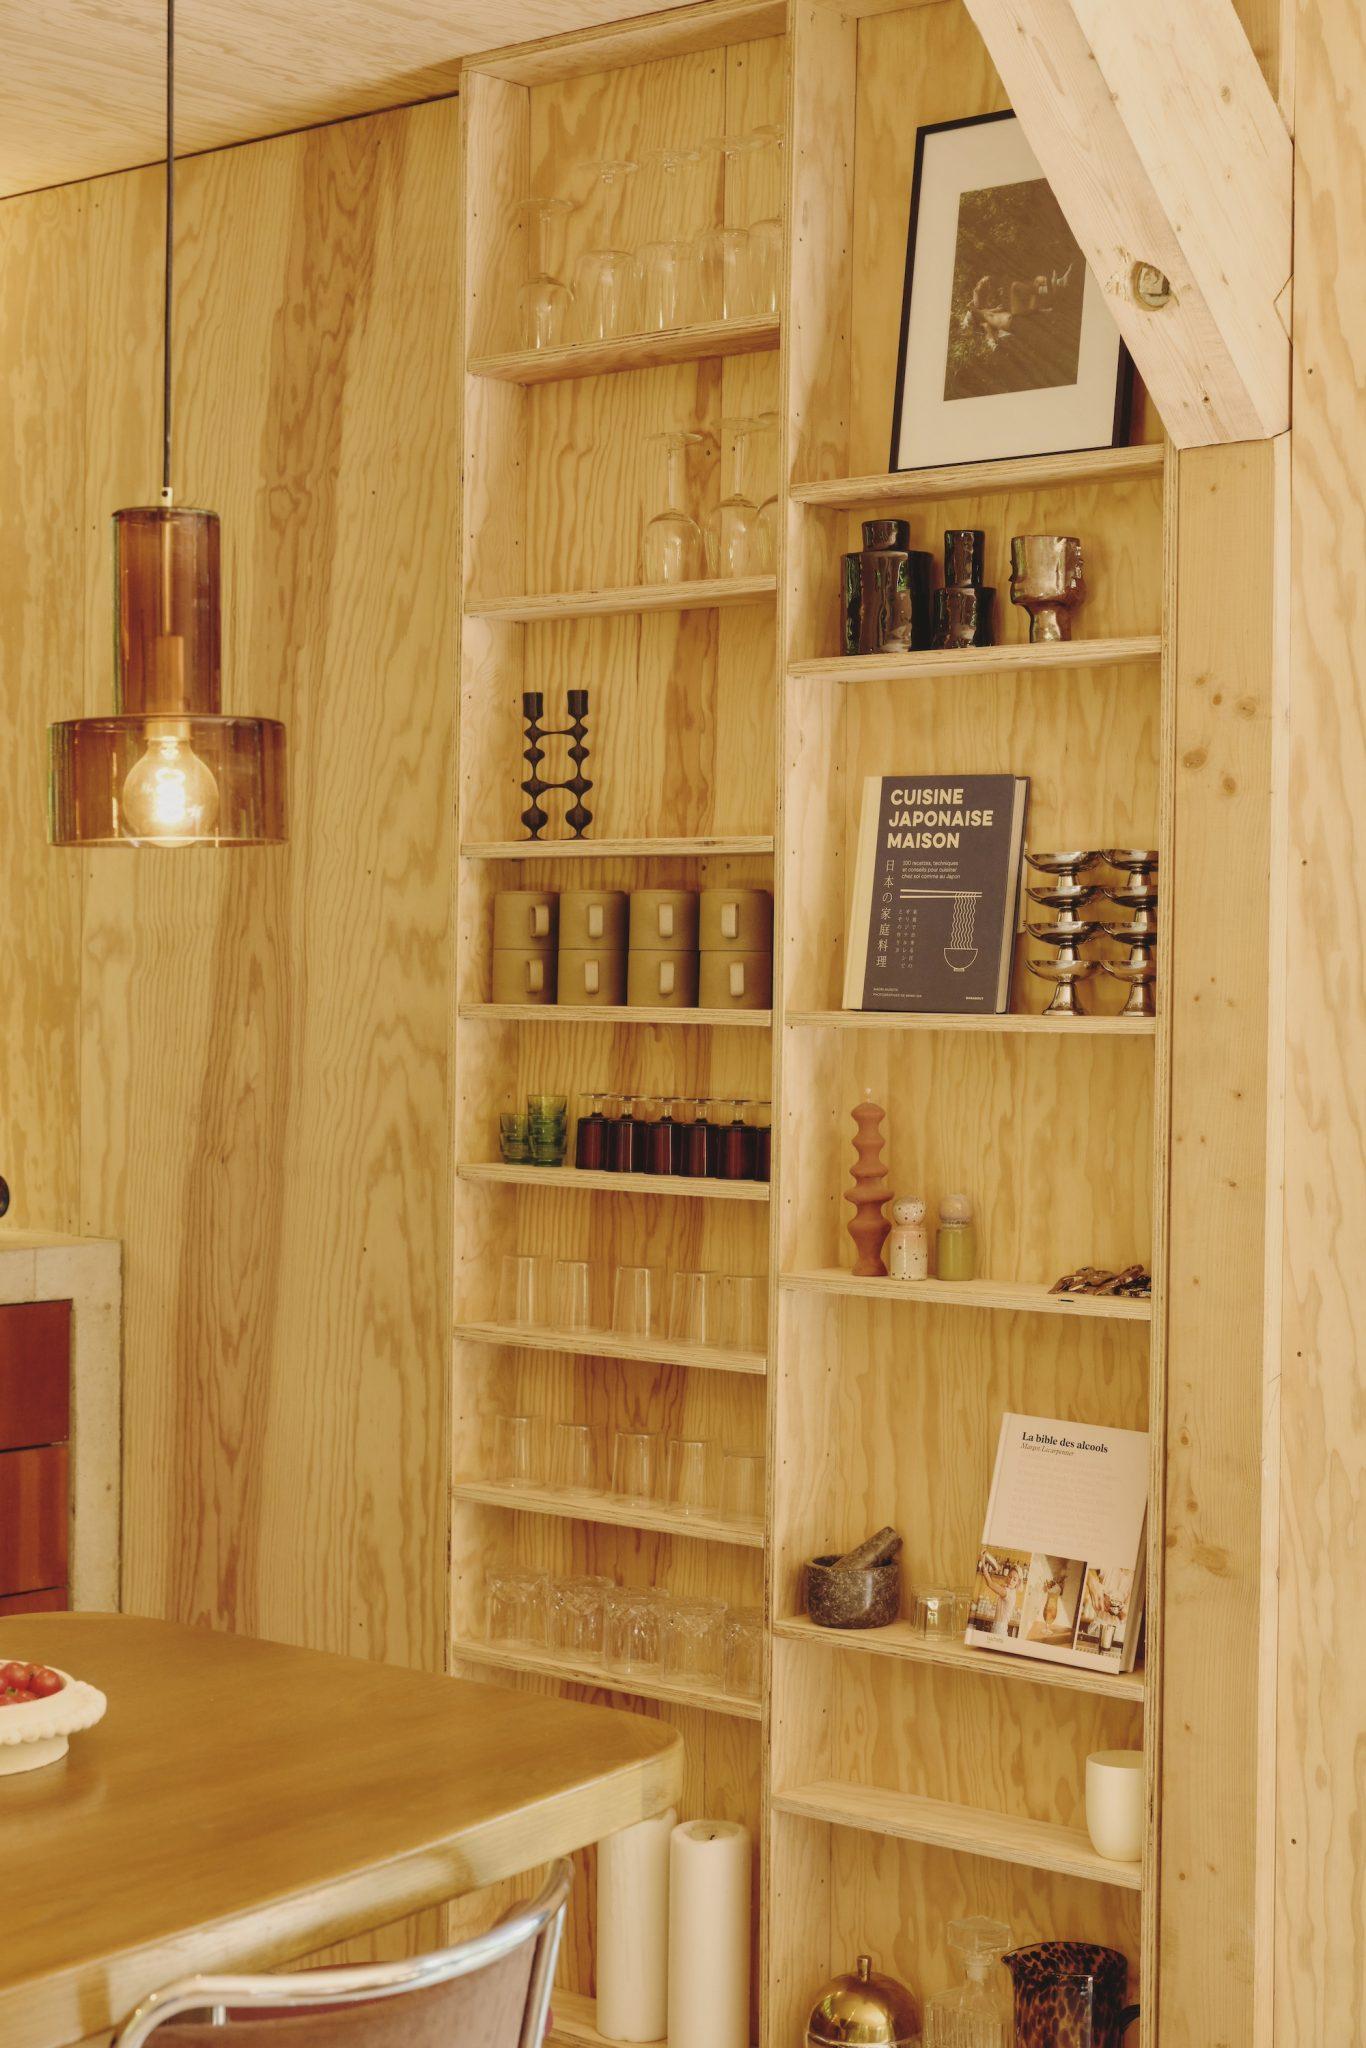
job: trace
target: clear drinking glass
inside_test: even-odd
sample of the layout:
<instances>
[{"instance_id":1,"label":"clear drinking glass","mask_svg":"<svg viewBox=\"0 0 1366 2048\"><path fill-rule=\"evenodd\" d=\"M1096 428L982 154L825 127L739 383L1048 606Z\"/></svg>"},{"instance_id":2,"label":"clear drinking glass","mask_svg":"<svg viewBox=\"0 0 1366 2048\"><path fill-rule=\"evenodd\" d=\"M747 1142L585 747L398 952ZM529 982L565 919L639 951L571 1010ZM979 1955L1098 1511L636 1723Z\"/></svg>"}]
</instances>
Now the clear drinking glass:
<instances>
[{"instance_id":1,"label":"clear drinking glass","mask_svg":"<svg viewBox=\"0 0 1366 2048\"><path fill-rule=\"evenodd\" d=\"M618 1431L614 1433L612 1467L612 1492L621 1501L651 1504L658 1499L660 1438L657 1433Z\"/></svg>"},{"instance_id":2,"label":"clear drinking glass","mask_svg":"<svg viewBox=\"0 0 1366 2048\"><path fill-rule=\"evenodd\" d=\"M550 1260L538 1255L504 1254L501 1262L499 1320L506 1324L534 1326L544 1323L550 1307Z\"/></svg>"},{"instance_id":3,"label":"clear drinking glass","mask_svg":"<svg viewBox=\"0 0 1366 2048\"><path fill-rule=\"evenodd\" d=\"M550 1471L553 1485L559 1490L578 1493L592 1493L600 1490L600 1432L590 1425L557 1421L552 1430Z\"/></svg>"},{"instance_id":4,"label":"clear drinking glass","mask_svg":"<svg viewBox=\"0 0 1366 2048\"><path fill-rule=\"evenodd\" d=\"M703 1272L681 1272L671 1275L669 1285L669 1335L679 1342L698 1345L716 1344L722 1341L720 1327L724 1310L724 1279L721 1275Z\"/></svg>"},{"instance_id":5,"label":"clear drinking glass","mask_svg":"<svg viewBox=\"0 0 1366 2048\"><path fill-rule=\"evenodd\" d=\"M524 1569L489 1572L487 1580L488 1640L534 1645L544 1641L547 1580L545 1573Z\"/></svg>"},{"instance_id":6,"label":"clear drinking glass","mask_svg":"<svg viewBox=\"0 0 1366 2048\"><path fill-rule=\"evenodd\" d=\"M715 1685L721 1681L724 1661L724 1641L723 1632L726 1610L723 1602L711 1599L669 1596L662 1601L661 1661L663 1676Z\"/></svg>"},{"instance_id":7,"label":"clear drinking glass","mask_svg":"<svg viewBox=\"0 0 1366 2048\"><path fill-rule=\"evenodd\" d=\"M691 168L699 162L701 152L695 149L658 148L647 153L643 160L649 172L654 202L654 217L661 223L658 235L646 241L638 251L640 326L647 331L661 331L686 323L691 317L696 296L695 255L692 243L683 233L685 189Z\"/></svg>"},{"instance_id":8,"label":"clear drinking glass","mask_svg":"<svg viewBox=\"0 0 1366 2048\"><path fill-rule=\"evenodd\" d=\"M760 317L775 317L780 310L783 273L784 150L785 132L780 123L758 127L750 139L756 147L747 164L749 192L749 239L748 258L749 310Z\"/></svg>"},{"instance_id":9,"label":"clear drinking glass","mask_svg":"<svg viewBox=\"0 0 1366 2048\"><path fill-rule=\"evenodd\" d=\"M593 188L588 202L595 214L593 243L579 259L575 280L575 298L580 338L591 341L611 339L631 331L634 324L637 268L624 225L625 198L638 166L633 160L602 160L593 165Z\"/></svg>"},{"instance_id":10,"label":"clear drinking glass","mask_svg":"<svg viewBox=\"0 0 1366 2048\"><path fill-rule=\"evenodd\" d=\"M573 201L563 197L533 197L524 203L530 226L532 274L518 294L519 329L523 346L536 349L556 347L569 341L574 294L569 284L563 280L563 227L566 216L573 210Z\"/></svg>"},{"instance_id":11,"label":"clear drinking glass","mask_svg":"<svg viewBox=\"0 0 1366 2048\"><path fill-rule=\"evenodd\" d=\"M663 451L663 507L645 521L641 541L641 578L646 584L687 582L701 579L706 573L706 549L702 529L688 510L687 458L689 449L703 444L709 438L699 431L679 430L649 435L649 444Z\"/></svg>"},{"instance_id":12,"label":"clear drinking glass","mask_svg":"<svg viewBox=\"0 0 1366 2048\"><path fill-rule=\"evenodd\" d=\"M595 1328L595 1268L588 1260L565 1259L553 1261L551 1295L551 1317L553 1328L580 1333Z\"/></svg>"},{"instance_id":13,"label":"clear drinking glass","mask_svg":"<svg viewBox=\"0 0 1366 2048\"><path fill-rule=\"evenodd\" d=\"M959 1597L953 1589L931 1588L915 1594L914 1626L921 1633L929 1637L952 1639L962 1634L963 1630L958 1621Z\"/></svg>"},{"instance_id":14,"label":"clear drinking glass","mask_svg":"<svg viewBox=\"0 0 1366 2048\"><path fill-rule=\"evenodd\" d=\"M614 1588L614 1581L600 1576L581 1576L550 1582L547 1604L547 1637L550 1647L581 1660L600 1657L603 1649L603 1605L605 1594Z\"/></svg>"},{"instance_id":15,"label":"clear drinking glass","mask_svg":"<svg viewBox=\"0 0 1366 2048\"><path fill-rule=\"evenodd\" d=\"M756 1699L760 1696L762 1680L763 1642L762 1612L759 1608L728 1609L723 1631L724 1645L724 1684L727 1691L736 1697Z\"/></svg>"},{"instance_id":16,"label":"clear drinking glass","mask_svg":"<svg viewBox=\"0 0 1366 2048\"><path fill-rule=\"evenodd\" d=\"M619 1266L614 1273L612 1327L617 1334L641 1337L652 1337L659 1334L661 1321L661 1284L663 1276L659 1269L647 1266Z\"/></svg>"},{"instance_id":17,"label":"clear drinking glass","mask_svg":"<svg viewBox=\"0 0 1366 2048\"><path fill-rule=\"evenodd\" d=\"M714 1469L715 1447L709 1439L672 1438L667 1443L666 1472L667 1500L686 1514L707 1515L715 1511Z\"/></svg>"},{"instance_id":18,"label":"clear drinking glass","mask_svg":"<svg viewBox=\"0 0 1366 2048\"><path fill-rule=\"evenodd\" d=\"M539 1484L541 1475L538 1454L538 1435L536 1418L524 1414L504 1415L495 1418L494 1468L496 1477L500 1482L516 1487L533 1487Z\"/></svg>"},{"instance_id":19,"label":"clear drinking glass","mask_svg":"<svg viewBox=\"0 0 1366 2048\"><path fill-rule=\"evenodd\" d=\"M724 1304L720 1320L721 1335L716 1340L729 1348L746 1352L762 1352L766 1346L767 1330L766 1283L762 1276L731 1275L725 1277L723 1293Z\"/></svg>"},{"instance_id":20,"label":"clear drinking glass","mask_svg":"<svg viewBox=\"0 0 1366 2048\"><path fill-rule=\"evenodd\" d=\"M528 1129L528 1121L524 1112L502 1112L499 1117L500 1149L502 1159L507 1163L526 1163L530 1157Z\"/></svg>"},{"instance_id":21,"label":"clear drinking glass","mask_svg":"<svg viewBox=\"0 0 1366 2048\"><path fill-rule=\"evenodd\" d=\"M747 451L758 427L750 418L723 421L723 446L727 451L727 473L723 496L715 510L708 515L704 529L708 572L715 577L744 577L769 573L774 568L769 533L760 522L758 504L747 493L745 484Z\"/></svg>"},{"instance_id":22,"label":"clear drinking glass","mask_svg":"<svg viewBox=\"0 0 1366 2048\"><path fill-rule=\"evenodd\" d=\"M732 320L749 314L752 303L748 228L734 224L735 216L745 210L740 188L747 180L747 162L764 146L759 136L754 133L736 136L715 136L702 143L704 155L713 160L719 173L721 221L700 233L695 242L704 319Z\"/></svg>"},{"instance_id":23,"label":"clear drinking glass","mask_svg":"<svg viewBox=\"0 0 1366 2048\"><path fill-rule=\"evenodd\" d=\"M763 1519L765 1463L761 1455L729 1450L724 1457L722 1471L722 1513L728 1520L749 1524L759 1524Z\"/></svg>"},{"instance_id":24,"label":"clear drinking glass","mask_svg":"<svg viewBox=\"0 0 1366 2048\"><path fill-rule=\"evenodd\" d=\"M662 1601L652 1591L615 1588L603 1595L604 1661L608 1669L625 1676L657 1674L660 1665Z\"/></svg>"}]
</instances>

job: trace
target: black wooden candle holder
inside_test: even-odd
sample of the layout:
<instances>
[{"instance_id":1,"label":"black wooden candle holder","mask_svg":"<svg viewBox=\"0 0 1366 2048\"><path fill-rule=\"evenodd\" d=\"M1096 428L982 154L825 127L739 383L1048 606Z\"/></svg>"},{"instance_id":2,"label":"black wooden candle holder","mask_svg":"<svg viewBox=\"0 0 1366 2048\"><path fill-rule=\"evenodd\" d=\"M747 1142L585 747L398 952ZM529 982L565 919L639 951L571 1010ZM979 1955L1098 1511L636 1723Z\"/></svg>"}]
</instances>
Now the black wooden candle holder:
<instances>
[{"instance_id":1,"label":"black wooden candle holder","mask_svg":"<svg viewBox=\"0 0 1366 2048\"><path fill-rule=\"evenodd\" d=\"M588 756L587 725L589 694L586 689L572 689L566 692L566 706L570 724L563 728L545 728L541 722L545 708L544 692L524 692L521 699L526 740L524 755L528 771L520 786L530 801L520 817L530 839L538 840L550 818L539 799L557 790L573 798L563 815L573 837L582 839L593 818L582 799L594 785L582 772ZM554 736L569 739L568 755L574 771L568 779L553 782L543 779L538 771L547 753L542 741Z\"/></svg>"}]
</instances>

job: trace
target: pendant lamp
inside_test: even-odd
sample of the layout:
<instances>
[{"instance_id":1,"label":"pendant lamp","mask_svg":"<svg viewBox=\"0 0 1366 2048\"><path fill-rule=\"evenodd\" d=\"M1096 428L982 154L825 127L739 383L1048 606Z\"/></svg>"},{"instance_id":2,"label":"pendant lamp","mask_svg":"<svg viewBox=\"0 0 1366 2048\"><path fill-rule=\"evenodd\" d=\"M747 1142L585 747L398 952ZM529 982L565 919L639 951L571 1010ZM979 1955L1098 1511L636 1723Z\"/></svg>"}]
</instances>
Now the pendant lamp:
<instances>
[{"instance_id":1,"label":"pendant lamp","mask_svg":"<svg viewBox=\"0 0 1366 2048\"><path fill-rule=\"evenodd\" d=\"M279 721L221 713L219 519L215 512L175 505L172 484L171 339L174 203L174 0L167 0L163 421L163 481L160 504L122 509L113 514L115 583L115 714L56 723L50 727L49 836L54 846L237 846L279 843L286 839L286 730Z\"/></svg>"}]
</instances>

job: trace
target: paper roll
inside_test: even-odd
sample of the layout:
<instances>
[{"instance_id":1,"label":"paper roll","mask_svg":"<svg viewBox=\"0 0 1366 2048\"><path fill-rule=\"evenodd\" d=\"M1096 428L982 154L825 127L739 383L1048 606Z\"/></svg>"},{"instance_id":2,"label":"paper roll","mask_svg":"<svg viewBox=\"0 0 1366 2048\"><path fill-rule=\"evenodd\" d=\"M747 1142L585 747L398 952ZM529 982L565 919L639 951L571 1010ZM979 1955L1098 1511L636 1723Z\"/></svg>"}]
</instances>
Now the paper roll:
<instances>
[{"instance_id":1,"label":"paper roll","mask_svg":"<svg viewBox=\"0 0 1366 2048\"><path fill-rule=\"evenodd\" d=\"M596 2016L598 2032L609 2040L633 2043L660 2041L666 2030L670 1846L677 1819L676 1809L669 1809L664 1815L633 1825L604 1839L597 1848L597 1892Z\"/></svg>"},{"instance_id":2,"label":"paper roll","mask_svg":"<svg viewBox=\"0 0 1366 2048\"><path fill-rule=\"evenodd\" d=\"M743 1825L700 1819L674 1828L670 1846L668 1975L668 2048L749 2048L751 1889L751 1838Z\"/></svg>"}]
</instances>

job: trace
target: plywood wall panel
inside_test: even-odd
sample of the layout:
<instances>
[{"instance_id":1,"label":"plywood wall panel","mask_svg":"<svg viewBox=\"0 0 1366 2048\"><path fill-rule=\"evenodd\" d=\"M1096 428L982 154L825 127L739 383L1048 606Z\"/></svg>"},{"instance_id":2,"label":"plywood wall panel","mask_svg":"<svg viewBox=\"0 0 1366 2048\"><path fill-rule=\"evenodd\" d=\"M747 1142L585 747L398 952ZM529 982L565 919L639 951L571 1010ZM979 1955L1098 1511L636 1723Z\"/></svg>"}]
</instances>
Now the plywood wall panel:
<instances>
[{"instance_id":1,"label":"plywood wall panel","mask_svg":"<svg viewBox=\"0 0 1366 2048\"><path fill-rule=\"evenodd\" d=\"M112 705L109 513L152 496L158 479L161 178L153 171L6 205L0 213L7 379L0 681L20 744L0 761L7 817L27 821L4 835L6 936L47 950L26 975L5 974L6 1040L22 1054L2 1093L27 1149L2 1148L32 1202L24 1218L124 1240L126 1404L125 1597L131 1608L439 1669L445 1642L445 1423L450 1246L448 1037L458 479L458 105L446 102L195 160L181 167L177 211L177 484L180 501L213 506L224 519L226 704L289 723L292 818L287 848L214 855L54 854L41 843L39 748L45 720ZM80 987L75 919L84 868Z\"/></svg>"},{"instance_id":2,"label":"plywood wall panel","mask_svg":"<svg viewBox=\"0 0 1366 2048\"><path fill-rule=\"evenodd\" d=\"M0 208L0 489L0 872L0 1171L12 1190L11 1227L71 1230L76 1223L79 1143L76 1091L79 966L80 860L74 852L52 853L45 844L46 724L60 701L68 714L79 709L84 646L80 480L84 451L85 315L91 223L89 191L79 188Z\"/></svg>"}]
</instances>

